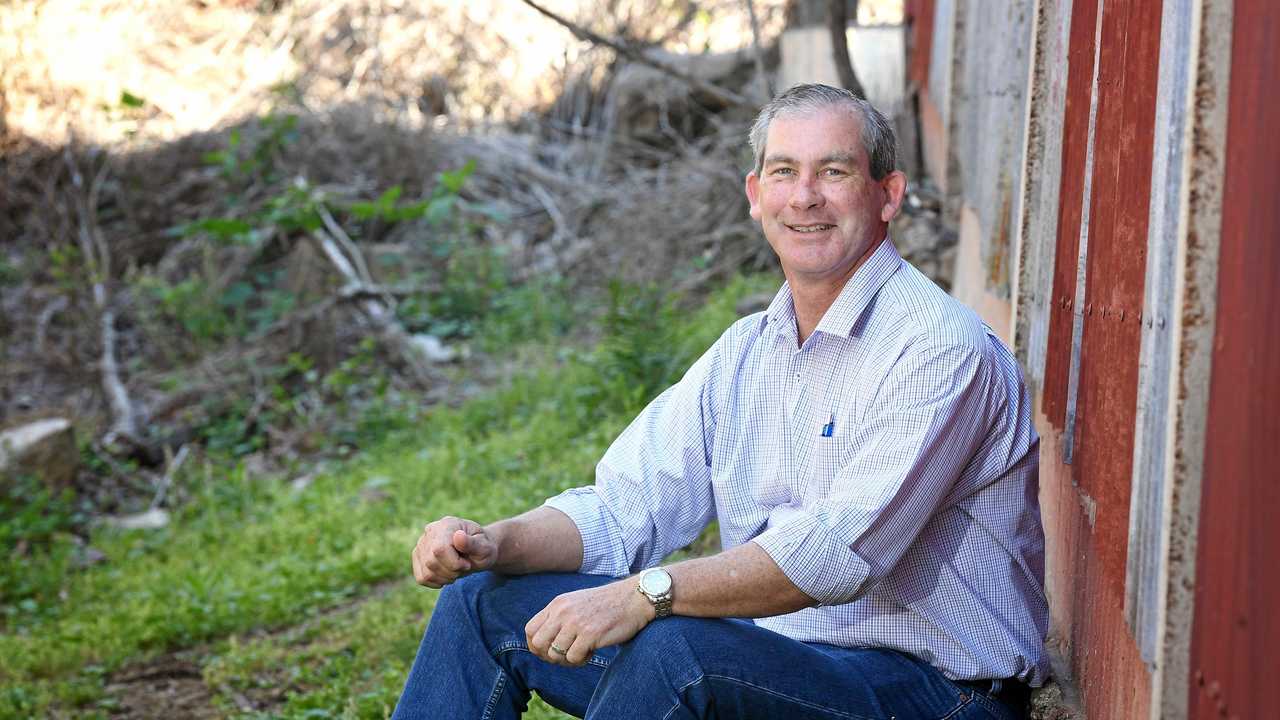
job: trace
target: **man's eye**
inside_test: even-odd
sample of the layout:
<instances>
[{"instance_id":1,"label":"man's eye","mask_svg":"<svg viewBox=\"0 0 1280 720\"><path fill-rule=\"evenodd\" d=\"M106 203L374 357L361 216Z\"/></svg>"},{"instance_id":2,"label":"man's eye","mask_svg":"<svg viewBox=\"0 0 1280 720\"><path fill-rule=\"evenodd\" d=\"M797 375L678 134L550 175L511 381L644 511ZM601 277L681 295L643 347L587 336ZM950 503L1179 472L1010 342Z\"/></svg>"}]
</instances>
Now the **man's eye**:
<instances>
[{"instance_id":1,"label":"man's eye","mask_svg":"<svg viewBox=\"0 0 1280 720\"><path fill-rule=\"evenodd\" d=\"M773 175L788 175L793 174L794 171L790 168L785 167L781 168L776 168L770 172Z\"/></svg>"},{"instance_id":2,"label":"man's eye","mask_svg":"<svg viewBox=\"0 0 1280 720\"><path fill-rule=\"evenodd\" d=\"M833 177L845 175L846 174L842 169L836 168L827 168L823 170L823 174Z\"/></svg>"}]
</instances>

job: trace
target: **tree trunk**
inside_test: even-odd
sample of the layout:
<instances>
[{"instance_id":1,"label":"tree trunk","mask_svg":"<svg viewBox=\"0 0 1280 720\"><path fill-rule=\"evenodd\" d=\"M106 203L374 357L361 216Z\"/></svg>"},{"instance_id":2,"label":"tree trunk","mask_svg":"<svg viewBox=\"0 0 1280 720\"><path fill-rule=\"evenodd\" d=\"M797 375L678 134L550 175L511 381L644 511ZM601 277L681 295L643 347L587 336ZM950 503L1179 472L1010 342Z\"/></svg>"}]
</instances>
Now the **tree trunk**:
<instances>
[{"instance_id":1,"label":"tree trunk","mask_svg":"<svg viewBox=\"0 0 1280 720\"><path fill-rule=\"evenodd\" d=\"M846 0L828 0L827 24L830 33L834 63L842 86L865 100L865 92L855 73L848 48L846 36L848 21ZM854 1L853 5L856 17L857 3Z\"/></svg>"}]
</instances>

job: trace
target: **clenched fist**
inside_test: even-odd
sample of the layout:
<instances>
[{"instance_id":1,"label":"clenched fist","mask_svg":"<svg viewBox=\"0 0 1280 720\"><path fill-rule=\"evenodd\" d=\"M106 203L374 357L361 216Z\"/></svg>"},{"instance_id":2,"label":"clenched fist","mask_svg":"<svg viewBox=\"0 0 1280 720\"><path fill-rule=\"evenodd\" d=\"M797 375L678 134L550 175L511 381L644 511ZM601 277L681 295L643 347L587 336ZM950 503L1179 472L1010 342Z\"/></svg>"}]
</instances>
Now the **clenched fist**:
<instances>
[{"instance_id":1,"label":"clenched fist","mask_svg":"<svg viewBox=\"0 0 1280 720\"><path fill-rule=\"evenodd\" d=\"M419 584L438 589L467 574L492 568L497 558L498 544L482 526L469 520L448 516L426 525L412 553L412 561L415 578Z\"/></svg>"}]
</instances>

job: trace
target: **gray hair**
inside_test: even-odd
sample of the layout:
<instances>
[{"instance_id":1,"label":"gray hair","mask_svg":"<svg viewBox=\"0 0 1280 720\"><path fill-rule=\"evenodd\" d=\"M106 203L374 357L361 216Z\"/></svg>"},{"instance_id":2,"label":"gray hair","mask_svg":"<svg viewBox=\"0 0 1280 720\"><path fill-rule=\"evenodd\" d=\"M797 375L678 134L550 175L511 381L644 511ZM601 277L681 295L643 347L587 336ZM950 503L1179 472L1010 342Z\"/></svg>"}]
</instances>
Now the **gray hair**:
<instances>
[{"instance_id":1,"label":"gray hair","mask_svg":"<svg viewBox=\"0 0 1280 720\"><path fill-rule=\"evenodd\" d=\"M870 103L847 90L822 84L798 84L781 93L763 107L754 122L749 135L749 141L754 155L754 169L757 175L762 172L767 134L772 120L785 114L812 111L834 107L843 107L857 112L861 119L861 140L869 159L872 179L881 180L896 168L896 137L892 126L882 113Z\"/></svg>"}]
</instances>

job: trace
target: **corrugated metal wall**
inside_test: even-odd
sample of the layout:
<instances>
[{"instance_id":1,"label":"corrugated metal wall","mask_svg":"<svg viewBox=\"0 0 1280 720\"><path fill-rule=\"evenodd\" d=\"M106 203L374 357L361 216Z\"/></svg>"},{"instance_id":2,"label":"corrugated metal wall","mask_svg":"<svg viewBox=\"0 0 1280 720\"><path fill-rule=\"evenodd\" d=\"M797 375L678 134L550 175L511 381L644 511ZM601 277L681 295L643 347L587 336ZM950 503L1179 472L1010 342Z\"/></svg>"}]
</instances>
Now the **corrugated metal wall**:
<instances>
[{"instance_id":1,"label":"corrugated metal wall","mask_svg":"<svg viewBox=\"0 0 1280 720\"><path fill-rule=\"evenodd\" d=\"M1260 610L1280 589L1264 568L1278 558L1280 523L1263 521L1277 511L1280 423L1280 314L1272 310L1280 300L1280 156L1265 131L1280 123L1274 89L1280 70L1280 6L1260 0L1039 0L997 10L975 0L915 0L909 9L916 18L915 48L931 54L909 62L920 95L922 136L928 171L951 196L963 251L987 259L1009 235L996 218L1013 212L1013 335L1039 407L1042 442L1041 500L1048 539L1048 589L1053 617L1052 641L1067 655L1090 718L1265 716L1257 677L1280 640L1274 615ZM995 125L967 122L995 108L989 77L1009 85L1010 73L1026 72L1026 88L1001 97L1018 97L1025 115ZM964 299L1003 294L1005 277L957 274L956 294ZM1009 186L997 171L1010 163L1021 173L1012 204L984 202ZM974 73L975 62L1004 61L999 73ZM981 312L1003 314L999 304L977 304ZM1018 9L1035 9L1033 22L1023 23ZM1023 63L1018 52L1030 43L1032 63ZM1000 128L1023 128L1012 141ZM996 316L990 324L1007 327L1011 318ZM966 250L965 232L978 237Z\"/></svg>"},{"instance_id":2,"label":"corrugated metal wall","mask_svg":"<svg viewBox=\"0 0 1280 720\"><path fill-rule=\"evenodd\" d=\"M1280 715L1270 686L1278 666L1275 656L1280 643L1280 576L1274 564L1280 544L1280 320L1280 145L1273 134L1280 125L1280 105L1275 94L1280 68L1280 13L1270 0L1237 0L1235 6L1217 294L1217 317L1207 426L1191 659L1190 718L1270 718Z\"/></svg>"}]
</instances>

